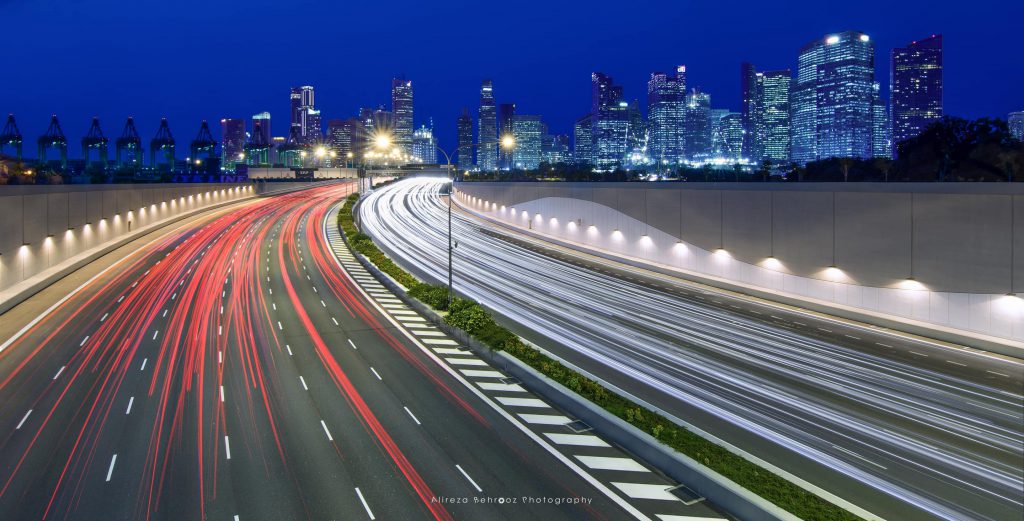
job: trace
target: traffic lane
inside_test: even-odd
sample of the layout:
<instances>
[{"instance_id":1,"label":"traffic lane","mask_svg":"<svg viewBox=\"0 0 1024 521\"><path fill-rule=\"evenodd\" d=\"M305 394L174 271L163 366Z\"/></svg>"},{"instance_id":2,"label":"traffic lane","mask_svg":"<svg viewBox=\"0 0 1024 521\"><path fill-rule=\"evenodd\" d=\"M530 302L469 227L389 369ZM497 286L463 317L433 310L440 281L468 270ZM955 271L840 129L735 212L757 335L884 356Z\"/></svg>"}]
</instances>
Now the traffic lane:
<instances>
[{"instance_id":1,"label":"traffic lane","mask_svg":"<svg viewBox=\"0 0 1024 521\"><path fill-rule=\"evenodd\" d=\"M415 447L407 452L418 468L436 469L428 478L439 497L466 498L471 503L451 505L450 509L460 518L505 516L520 519L539 515L545 518L618 518L626 515L622 510L545 452L459 383L405 336L400 334L346 278L325 280L322 269L337 270L336 261L325 257L334 253L320 251L313 275L314 286L322 289L309 298L327 298L327 308L311 303L312 307L321 309L323 328L341 329L350 337L331 345L343 366L362 369L349 371L353 382L370 390L363 395L385 422L394 422L391 431L399 445ZM510 508L497 504L475 504L476 486L500 497L544 497L573 498L585 495L595 501L591 506L553 505L540 504ZM356 313L341 313L335 326L331 310L340 308L342 302ZM477 485L473 485L463 473L470 474Z\"/></svg>"},{"instance_id":2,"label":"traffic lane","mask_svg":"<svg viewBox=\"0 0 1024 521\"><path fill-rule=\"evenodd\" d=\"M477 260L481 257L476 257L471 254L466 257L473 260ZM419 227L421 230L425 228L429 230L432 227L428 225L429 226L421 226ZM410 204L408 199L407 199L401 203L403 203L407 206ZM438 263L443 262L443 259L433 259ZM457 286L465 287L464 283L460 283L459 284L457 280ZM463 274L468 270L462 269L464 270L458 270ZM523 295L518 295L518 297L521 301L523 299ZM421 208L421 213L417 214L417 218L423 213ZM464 234L465 230L461 230L459 234ZM424 235L425 233L421 231L418 235ZM436 220L441 222L441 217ZM391 223L395 223L397 221L390 221ZM430 235L428 232L426 235ZM463 255L467 255L464 252ZM466 235L461 235L464 237Z\"/></svg>"}]
</instances>

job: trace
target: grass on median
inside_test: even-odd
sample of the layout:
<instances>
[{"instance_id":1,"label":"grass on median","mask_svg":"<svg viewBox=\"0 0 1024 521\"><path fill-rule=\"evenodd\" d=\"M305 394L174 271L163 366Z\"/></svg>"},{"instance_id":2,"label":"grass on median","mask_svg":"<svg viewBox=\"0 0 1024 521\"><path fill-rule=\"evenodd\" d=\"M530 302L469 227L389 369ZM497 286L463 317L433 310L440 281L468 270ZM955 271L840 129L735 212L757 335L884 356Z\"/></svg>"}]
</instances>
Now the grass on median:
<instances>
[{"instance_id":1,"label":"grass on median","mask_svg":"<svg viewBox=\"0 0 1024 521\"><path fill-rule=\"evenodd\" d=\"M339 212L338 223L354 249L365 256L379 268L408 289L408 294L437 310L447 312L444 319L449 325L464 331L492 349L503 350L541 373L643 431L682 454L686 455L781 508L805 520L836 521L853 521L861 518L823 499L669 420L609 390L597 382L565 366L560 362L527 345L516 335L496 322L490 313L478 303L469 299L455 298L448 308L448 287L423 283L398 266L379 249L368 236L359 232L354 226L352 209L360 194L351 194Z\"/></svg>"}]
</instances>

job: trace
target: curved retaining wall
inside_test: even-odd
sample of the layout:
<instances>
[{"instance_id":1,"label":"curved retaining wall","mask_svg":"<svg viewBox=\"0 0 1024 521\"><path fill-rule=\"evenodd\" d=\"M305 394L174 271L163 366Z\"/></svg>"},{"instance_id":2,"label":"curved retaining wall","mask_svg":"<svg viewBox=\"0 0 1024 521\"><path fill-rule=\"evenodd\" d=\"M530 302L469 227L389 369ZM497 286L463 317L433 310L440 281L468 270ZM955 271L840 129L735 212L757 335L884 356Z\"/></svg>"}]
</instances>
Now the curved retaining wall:
<instances>
[{"instance_id":1,"label":"curved retaining wall","mask_svg":"<svg viewBox=\"0 0 1024 521\"><path fill-rule=\"evenodd\" d=\"M52 185L0 186L0 314L67 272L125 241L158 228L191 213L229 202L249 198L259 194L305 187L310 183L276 183L135 184L113 185Z\"/></svg>"},{"instance_id":2,"label":"curved retaining wall","mask_svg":"<svg viewBox=\"0 0 1024 521\"><path fill-rule=\"evenodd\" d=\"M457 184L457 197L467 207L490 218L571 243L793 297L1010 340L1024 341L1024 301L1008 292L1024 292L1024 184L842 184L593 183L470 183Z\"/></svg>"}]
</instances>

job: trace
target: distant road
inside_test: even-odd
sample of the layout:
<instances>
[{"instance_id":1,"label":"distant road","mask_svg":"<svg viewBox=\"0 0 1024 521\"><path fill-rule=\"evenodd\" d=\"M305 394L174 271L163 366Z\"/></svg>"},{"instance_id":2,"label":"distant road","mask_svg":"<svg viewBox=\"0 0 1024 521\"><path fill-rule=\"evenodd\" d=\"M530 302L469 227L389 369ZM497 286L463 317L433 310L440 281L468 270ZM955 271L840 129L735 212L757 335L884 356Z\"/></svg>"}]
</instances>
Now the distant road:
<instances>
[{"instance_id":1,"label":"distant road","mask_svg":"<svg viewBox=\"0 0 1024 521\"><path fill-rule=\"evenodd\" d=\"M1024 373L1020 362L952 349L736 297L564 250L548 248L524 238L511 238L456 212L455 288L505 316L523 334L568 361L774 465L887 519L1020 519L1024 503ZM417 273L440 283L447 280L447 209L440 179L409 179L375 192L360 206L364 229L392 256Z\"/></svg>"}]
</instances>

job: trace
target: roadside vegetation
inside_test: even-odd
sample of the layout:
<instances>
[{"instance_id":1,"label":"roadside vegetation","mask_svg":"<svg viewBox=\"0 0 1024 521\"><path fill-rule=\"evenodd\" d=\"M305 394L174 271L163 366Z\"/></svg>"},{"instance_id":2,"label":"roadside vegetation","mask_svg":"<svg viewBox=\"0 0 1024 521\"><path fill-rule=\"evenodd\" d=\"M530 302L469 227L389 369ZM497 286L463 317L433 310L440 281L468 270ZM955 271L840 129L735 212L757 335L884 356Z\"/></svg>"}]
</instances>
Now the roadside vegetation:
<instances>
[{"instance_id":1,"label":"roadside vegetation","mask_svg":"<svg viewBox=\"0 0 1024 521\"><path fill-rule=\"evenodd\" d=\"M407 289L409 295L443 313L446 324L464 331L493 350L502 350L548 377L643 431L682 454L697 461L792 514L807 520L836 521L857 520L861 518L819 497L669 420L609 390L597 382L565 366L560 362L527 345L515 334L495 321L492 315L478 303L470 299L454 298L449 308L447 286L423 283L396 264L381 251L368 236L359 232L355 227L352 210L360 195L354 194L347 198L338 215L338 222L352 249L365 256L381 270Z\"/></svg>"}]
</instances>

